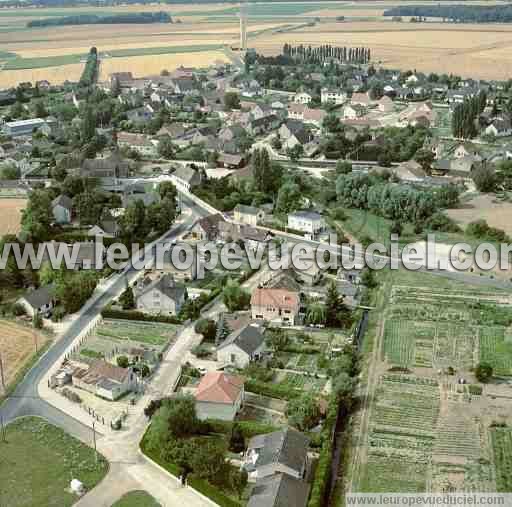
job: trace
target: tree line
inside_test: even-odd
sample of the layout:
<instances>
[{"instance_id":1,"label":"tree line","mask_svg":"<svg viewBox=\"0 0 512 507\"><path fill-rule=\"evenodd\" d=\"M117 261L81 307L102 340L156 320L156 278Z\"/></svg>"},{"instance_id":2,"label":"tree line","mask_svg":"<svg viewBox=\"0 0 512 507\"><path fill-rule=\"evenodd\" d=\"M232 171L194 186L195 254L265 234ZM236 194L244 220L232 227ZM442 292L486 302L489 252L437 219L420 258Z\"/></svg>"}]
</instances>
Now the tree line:
<instances>
[{"instance_id":1,"label":"tree line","mask_svg":"<svg viewBox=\"0 0 512 507\"><path fill-rule=\"evenodd\" d=\"M96 83L98 76L98 71L99 63L97 51L97 47L92 47L89 53L88 58L83 71L79 82L80 86L91 86Z\"/></svg>"},{"instance_id":2,"label":"tree line","mask_svg":"<svg viewBox=\"0 0 512 507\"><path fill-rule=\"evenodd\" d=\"M62 17L55 17L33 20L27 23L27 28L72 25L99 24L139 24L162 23L172 23L172 18L168 13L162 11L158 12L152 12L130 13L103 16L92 14L85 14Z\"/></svg>"},{"instance_id":3,"label":"tree line","mask_svg":"<svg viewBox=\"0 0 512 507\"><path fill-rule=\"evenodd\" d=\"M425 5L417 6L405 6L395 7L384 11L383 16L402 16L425 17L433 17L440 18L454 22L475 22L479 23L494 22L512 22L512 6L503 4L494 6L466 5L435 5L429 6Z\"/></svg>"},{"instance_id":4,"label":"tree line","mask_svg":"<svg viewBox=\"0 0 512 507\"><path fill-rule=\"evenodd\" d=\"M286 57L290 57L294 60L306 63L319 64L333 59L341 62L366 64L370 61L371 53L369 48L359 47L333 46L329 44L323 45L316 47L300 45L296 46L285 43L282 54Z\"/></svg>"},{"instance_id":5,"label":"tree line","mask_svg":"<svg viewBox=\"0 0 512 507\"><path fill-rule=\"evenodd\" d=\"M476 137L478 133L477 121L479 116L484 110L486 106L487 98L485 91L481 91L479 94L467 99L462 103L456 105L453 112L452 119L452 133L454 137L459 138L468 139Z\"/></svg>"}]
</instances>

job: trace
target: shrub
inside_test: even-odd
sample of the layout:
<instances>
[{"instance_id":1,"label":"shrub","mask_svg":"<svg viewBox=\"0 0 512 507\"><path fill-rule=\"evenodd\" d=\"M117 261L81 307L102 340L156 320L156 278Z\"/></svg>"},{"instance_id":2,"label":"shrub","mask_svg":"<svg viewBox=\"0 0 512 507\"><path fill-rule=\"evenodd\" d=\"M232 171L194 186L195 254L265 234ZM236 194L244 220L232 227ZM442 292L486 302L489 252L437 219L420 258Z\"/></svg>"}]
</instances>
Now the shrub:
<instances>
[{"instance_id":1,"label":"shrub","mask_svg":"<svg viewBox=\"0 0 512 507\"><path fill-rule=\"evenodd\" d=\"M35 313L32 320L33 326L34 328L38 329L42 329L43 327L43 320L40 314L39 313Z\"/></svg>"},{"instance_id":2,"label":"shrub","mask_svg":"<svg viewBox=\"0 0 512 507\"><path fill-rule=\"evenodd\" d=\"M62 391L62 395L71 401L75 403L81 403L82 401L81 397L76 393L65 387Z\"/></svg>"},{"instance_id":3,"label":"shrub","mask_svg":"<svg viewBox=\"0 0 512 507\"><path fill-rule=\"evenodd\" d=\"M102 310L101 314L103 318L119 319L124 320L144 321L153 322L160 322L172 324L180 324L181 320L178 318L173 316L155 315L148 315L141 312L136 311L132 311L118 310L110 308L106 308Z\"/></svg>"},{"instance_id":4,"label":"shrub","mask_svg":"<svg viewBox=\"0 0 512 507\"><path fill-rule=\"evenodd\" d=\"M203 358L207 357L210 353L209 349L203 346L199 345L191 349L191 353L198 358Z\"/></svg>"},{"instance_id":5,"label":"shrub","mask_svg":"<svg viewBox=\"0 0 512 507\"><path fill-rule=\"evenodd\" d=\"M127 356L118 356L116 361L118 366L122 368L128 368L129 364L129 360Z\"/></svg>"},{"instance_id":6,"label":"shrub","mask_svg":"<svg viewBox=\"0 0 512 507\"><path fill-rule=\"evenodd\" d=\"M26 310L24 306L22 304L18 303L14 303L11 308L11 311L14 316L21 316L26 314Z\"/></svg>"},{"instance_id":7,"label":"shrub","mask_svg":"<svg viewBox=\"0 0 512 507\"><path fill-rule=\"evenodd\" d=\"M468 387L469 393L473 395L481 395L483 391L483 390L482 386L477 385L473 384L470 384Z\"/></svg>"},{"instance_id":8,"label":"shrub","mask_svg":"<svg viewBox=\"0 0 512 507\"><path fill-rule=\"evenodd\" d=\"M490 364L486 363L479 363L475 369L475 375L478 381L483 382L481 383L486 383L492 378L493 374L493 368Z\"/></svg>"}]
</instances>

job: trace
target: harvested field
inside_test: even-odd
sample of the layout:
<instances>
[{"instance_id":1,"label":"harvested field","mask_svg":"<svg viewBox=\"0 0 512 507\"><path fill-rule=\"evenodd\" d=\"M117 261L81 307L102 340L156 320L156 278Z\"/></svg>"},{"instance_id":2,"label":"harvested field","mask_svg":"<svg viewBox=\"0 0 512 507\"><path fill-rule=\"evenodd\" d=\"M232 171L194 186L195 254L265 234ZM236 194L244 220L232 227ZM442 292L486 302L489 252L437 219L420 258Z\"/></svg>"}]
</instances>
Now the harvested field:
<instances>
[{"instance_id":1,"label":"harvested field","mask_svg":"<svg viewBox=\"0 0 512 507\"><path fill-rule=\"evenodd\" d=\"M448 210L447 214L458 223L465 226L476 219L476 218L486 220L489 225L504 230L508 235L512 236L512 203L498 200L493 195L487 194L480 194L464 204L461 208Z\"/></svg>"},{"instance_id":2,"label":"harvested field","mask_svg":"<svg viewBox=\"0 0 512 507\"><path fill-rule=\"evenodd\" d=\"M49 339L46 335L37 332L31 328L25 327L8 320L0 320L0 351L2 358L6 385L9 385L14 379L17 373L30 359L35 352L35 338L37 338L38 347L42 347Z\"/></svg>"},{"instance_id":3,"label":"harvested field","mask_svg":"<svg viewBox=\"0 0 512 507\"><path fill-rule=\"evenodd\" d=\"M26 199L4 198L0 198L0 210L2 218L0 221L0 236L7 234L17 234L21 229L21 220L22 210L26 208L27 201Z\"/></svg>"}]
</instances>

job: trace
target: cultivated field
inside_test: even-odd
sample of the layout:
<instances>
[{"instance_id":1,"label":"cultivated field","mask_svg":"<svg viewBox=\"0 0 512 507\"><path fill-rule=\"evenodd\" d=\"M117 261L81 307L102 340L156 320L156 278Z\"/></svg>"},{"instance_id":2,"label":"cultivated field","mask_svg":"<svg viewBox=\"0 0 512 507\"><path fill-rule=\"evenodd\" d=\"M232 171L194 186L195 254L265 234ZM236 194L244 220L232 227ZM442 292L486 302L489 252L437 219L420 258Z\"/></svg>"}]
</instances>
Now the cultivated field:
<instances>
[{"instance_id":1,"label":"cultivated field","mask_svg":"<svg viewBox=\"0 0 512 507\"><path fill-rule=\"evenodd\" d=\"M0 320L0 353L2 357L6 385L9 385L14 379L16 375L25 365L35 353L35 349L36 339L38 348L42 348L49 339L49 337L30 328L22 326L7 320Z\"/></svg>"},{"instance_id":2,"label":"cultivated field","mask_svg":"<svg viewBox=\"0 0 512 507\"><path fill-rule=\"evenodd\" d=\"M0 225L0 237L6 234L17 234L21 229L21 222L22 210L26 208L27 201L26 199L8 198L0 198L0 212L1 216Z\"/></svg>"},{"instance_id":3,"label":"cultivated field","mask_svg":"<svg viewBox=\"0 0 512 507\"><path fill-rule=\"evenodd\" d=\"M491 362L495 375L512 376L512 344L509 327L512 322L511 300L509 293L454 285L450 287L394 284L385 313L381 361L373 367L378 375L363 450L358 450L359 472L354 479L353 490L364 492L460 492L511 491L510 472L512 464L509 455L512 443L510 429L498 427L511 422L511 400L507 383L478 384L472 369L480 362Z\"/></svg>"}]
</instances>

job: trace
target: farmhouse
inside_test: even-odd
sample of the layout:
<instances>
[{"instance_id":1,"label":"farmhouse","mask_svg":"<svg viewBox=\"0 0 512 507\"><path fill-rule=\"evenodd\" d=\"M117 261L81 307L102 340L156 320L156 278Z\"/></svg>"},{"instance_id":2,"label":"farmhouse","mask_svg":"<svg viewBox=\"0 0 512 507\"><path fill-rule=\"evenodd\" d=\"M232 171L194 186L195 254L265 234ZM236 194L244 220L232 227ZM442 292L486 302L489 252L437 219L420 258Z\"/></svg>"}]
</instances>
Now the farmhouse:
<instances>
[{"instance_id":1,"label":"farmhouse","mask_svg":"<svg viewBox=\"0 0 512 507\"><path fill-rule=\"evenodd\" d=\"M134 295L137 309L143 311L150 313L165 314L174 315L178 314L186 298L186 289L182 286L177 286L172 275L166 274L154 280L147 277L141 280L136 286Z\"/></svg>"},{"instance_id":2,"label":"farmhouse","mask_svg":"<svg viewBox=\"0 0 512 507\"><path fill-rule=\"evenodd\" d=\"M286 474L296 479L303 480L308 464L308 454L309 438L298 431L291 428L286 429L264 435L257 435L250 440L244 457L243 468L248 472L250 481L254 481L280 473Z\"/></svg>"},{"instance_id":3,"label":"farmhouse","mask_svg":"<svg viewBox=\"0 0 512 507\"><path fill-rule=\"evenodd\" d=\"M43 286L26 294L17 300L17 303L24 307L28 315L32 317L37 314L45 314L51 311L53 308L55 300L54 291L55 287L51 284L49 285Z\"/></svg>"},{"instance_id":4,"label":"farmhouse","mask_svg":"<svg viewBox=\"0 0 512 507\"><path fill-rule=\"evenodd\" d=\"M220 363L237 367L241 369L246 367L250 362L260 360L265 352L264 336L261 327L251 324L249 324L244 327L231 333L217 348L217 359Z\"/></svg>"},{"instance_id":5,"label":"farmhouse","mask_svg":"<svg viewBox=\"0 0 512 507\"><path fill-rule=\"evenodd\" d=\"M195 393L197 417L202 420L210 418L230 421L234 420L235 416L241 408L244 400L244 380L242 377L226 374L222 372L211 372L204 375Z\"/></svg>"},{"instance_id":6,"label":"farmhouse","mask_svg":"<svg viewBox=\"0 0 512 507\"><path fill-rule=\"evenodd\" d=\"M124 394L133 390L137 384L137 379L132 368L122 368L106 362L102 360L94 360L91 365L83 363L76 363L71 375L73 386L92 393L102 398L109 400L114 401Z\"/></svg>"},{"instance_id":7,"label":"farmhouse","mask_svg":"<svg viewBox=\"0 0 512 507\"><path fill-rule=\"evenodd\" d=\"M252 292L250 303L252 318L256 320L264 320L275 323L287 325L293 325L297 324L299 319L300 301L298 293L282 289L258 288Z\"/></svg>"}]
</instances>

